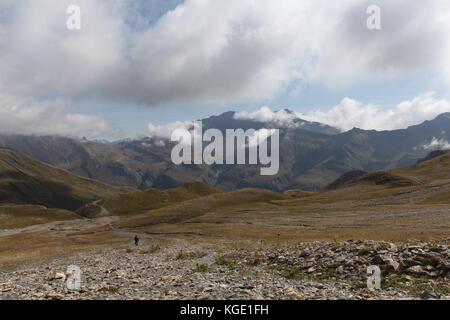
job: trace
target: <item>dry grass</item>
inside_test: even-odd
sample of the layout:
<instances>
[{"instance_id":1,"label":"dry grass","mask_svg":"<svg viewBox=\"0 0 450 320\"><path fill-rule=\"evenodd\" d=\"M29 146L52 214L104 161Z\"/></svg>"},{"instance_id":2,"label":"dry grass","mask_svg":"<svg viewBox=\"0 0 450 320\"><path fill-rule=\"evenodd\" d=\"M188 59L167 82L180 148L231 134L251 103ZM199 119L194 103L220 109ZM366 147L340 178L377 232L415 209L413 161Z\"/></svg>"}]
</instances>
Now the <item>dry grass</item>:
<instances>
[{"instance_id":1,"label":"dry grass","mask_svg":"<svg viewBox=\"0 0 450 320\"><path fill-rule=\"evenodd\" d=\"M257 189L242 189L242 190L226 193L220 193L192 200L187 201L147 212L143 214L130 217L122 217L116 226L121 227L141 227L169 223L181 223L197 217L202 216L206 213L219 209L224 209L234 211L242 209L251 208L258 203L264 203L272 200L285 198L281 195L272 191Z\"/></svg>"},{"instance_id":2,"label":"dry grass","mask_svg":"<svg viewBox=\"0 0 450 320\"><path fill-rule=\"evenodd\" d=\"M345 188L303 195L301 191L287 193L282 196L260 190L249 189L236 192L214 195L151 211L143 215L122 219L116 225L120 227L156 235L193 239L199 238L211 241L223 240L242 241L247 240L255 242L276 243L322 240L331 241L335 240L364 239L401 241L413 238L426 240L449 236L450 217L448 206L450 198L450 180L444 180L450 167L446 166L448 155L418 165L392 171L392 174L369 174L357 183ZM424 178L417 173L422 171L425 176L437 168L442 172L438 175L439 179L426 183ZM403 178L399 173L409 173L408 178ZM292 193L298 197L293 198Z\"/></svg>"},{"instance_id":3,"label":"dry grass","mask_svg":"<svg viewBox=\"0 0 450 320\"><path fill-rule=\"evenodd\" d=\"M73 252L99 248L114 247L125 243L126 239L119 237L112 233L100 233L85 235L81 237L75 236L68 234L56 234L50 231L39 231L35 232L20 233L8 236L2 236L0 243L0 267L9 266L28 262L39 261L50 258L67 254Z\"/></svg>"},{"instance_id":4,"label":"dry grass","mask_svg":"<svg viewBox=\"0 0 450 320\"><path fill-rule=\"evenodd\" d=\"M0 204L0 228L5 230L12 229L22 228L34 225L44 224L49 222L70 220L79 218L78 215L70 211L59 209L49 209L43 206L33 205L3 204Z\"/></svg>"},{"instance_id":5,"label":"dry grass","mask_svg":"<svg viewBox=\"0 0 450 320\"><path fill-rule=\"evenodd\" d=\"M188 183L181 187L162 191L157 189L152 189L123 194L112 199L102 202L102 205L111 213L119 215L136 214L151 210L156 209L177 203L197 198L219 193L221 192L214 188L201 183Z\"/></svg>"},{"instance_id":6,"label":"dry grass","mask_svg":"<svg viewBox=\"0 0 450 320\"><path fill-rule=\"evenodd\" d=\"M317 194L317 192L314 192L302 190L288 190L282 193L284 195L289 198L299 198L311 196Z\"/></svg>"},{"instance_id":7,"label":"dry grass","mask_svg":"<svg viewBox=\"0 0 450 320\"><path fill-rule=\"evenodd\" d=\"M447 177L450 170L447 161L448 154L415 166L394 170L395 176L408 175L408 179L419 182L413 186L393 186L389 184L366 183L324 192L306 194L293 198L289 193L282 195L267 190L245 189L228 193L216 193L181 202L175 202L191 195L191 191L179 193L168 198L167 206L148 210L135 215L124 214L119 216L78 222L60 222L68 227L64 230L54 231L47 230L0 236L0 265L36 260L80 250L126 244L130 245L135 234L151 238L151 243L161 245L164 241L180 239L192 245L212 246L219 250L223 246L252 247L314 241L338 241L362 239L401 241L413 238L426 241L447 237L450 233L450 213L449 209L450 181ZM123 211L132 208L134 204L118 204L118 208L123 205ZM142 209L148 204L144 203L136 205ZM134 193L140 196L146 193Z\"/></svg>"}]
</instances>

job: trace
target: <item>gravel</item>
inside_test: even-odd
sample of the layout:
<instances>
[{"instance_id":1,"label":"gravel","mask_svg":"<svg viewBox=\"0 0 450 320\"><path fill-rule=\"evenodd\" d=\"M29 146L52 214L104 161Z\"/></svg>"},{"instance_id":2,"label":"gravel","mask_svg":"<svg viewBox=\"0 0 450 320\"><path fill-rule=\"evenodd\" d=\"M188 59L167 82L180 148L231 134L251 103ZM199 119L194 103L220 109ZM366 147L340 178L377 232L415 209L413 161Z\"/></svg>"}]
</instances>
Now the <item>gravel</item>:
<instances>
[{"instance_id":1,"label":"gravel","mask_svg":"<svg viewBox=\"0 0 450 320\"><path fill-rule=\"evenodd\" d=\"M215 299L288 299L292 300L321 299L450 299L449 286L449 248L447 239L439 243L422 243L415 241L399 244L368 241L352 241L340 243L313 242L287 246L268 247L255 249L223 249L216 251L199 247L190 247L183 243L160 247L135 247L86 251L41 262L0 269L0 299L35 299L39 300L82 299L153 299L159 300L187 299L192 300ZM377 265L382 272L381 290L367 288L367 269L369 265ZM81 286L79 291L67 290L67 282L74 278L66 272L69 265L77 265L81 270Z\"/></svg>"}]
</instances>

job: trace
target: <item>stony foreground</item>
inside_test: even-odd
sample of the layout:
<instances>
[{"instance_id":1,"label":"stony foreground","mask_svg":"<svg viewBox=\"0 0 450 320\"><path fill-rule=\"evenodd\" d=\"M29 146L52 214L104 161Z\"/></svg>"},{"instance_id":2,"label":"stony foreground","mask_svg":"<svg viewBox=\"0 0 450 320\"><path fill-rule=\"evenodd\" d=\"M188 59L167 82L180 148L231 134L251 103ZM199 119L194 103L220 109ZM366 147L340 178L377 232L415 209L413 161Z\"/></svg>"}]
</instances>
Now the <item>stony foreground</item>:
<instances>
[{"instance_id":1,"label":"stony foreground","mask_svg":"<svg viewBox=\"0 0 450 320\"><path fill-rule=\"evenodd\" d=\"M367 241L357 241L341 243L305 243L292 246L278 246L270 248L237 248L231 249L193 248L182 244L156 245L82 252L44 262L0 269L0 299L450 299L449 279L450 253L447 240L442 242L397 244ZM77 265L82 270L80 291L69 291L65 282L73 276L65 273L69 265ZM367 269L369 265L377 265L381 271L381 290L367 289Z\"/></svg>"}]
</instances>

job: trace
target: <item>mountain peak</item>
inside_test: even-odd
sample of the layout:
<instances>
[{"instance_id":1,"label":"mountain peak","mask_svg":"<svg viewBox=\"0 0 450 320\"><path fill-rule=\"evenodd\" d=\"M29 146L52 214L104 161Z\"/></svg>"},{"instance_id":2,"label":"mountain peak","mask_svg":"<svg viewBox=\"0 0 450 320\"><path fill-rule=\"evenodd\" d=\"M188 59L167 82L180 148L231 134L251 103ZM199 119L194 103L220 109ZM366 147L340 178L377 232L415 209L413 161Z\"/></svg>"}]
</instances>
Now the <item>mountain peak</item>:
<instances>
[{"instance_id":1,"label":"mountain peak","mask_svg":"<svg viewBox=\"0 0 450 320\"><path fill-rule=\"evenodd\" d=\"M449 120L450 118L450 112L446 112L448 113L443 113L437 116L434 120Z\"/></svg>"},{"instance_id":2,"label":"mountain peak","mask_svg":"<svg viewBox=\"0 0 450 320\"><path fill-rule=\"evenodd\" d=\"M286 108L282 109L279 111L283 111L289 114L293 114L295 113L291 110Z\"/></svg>"}]
</instances>

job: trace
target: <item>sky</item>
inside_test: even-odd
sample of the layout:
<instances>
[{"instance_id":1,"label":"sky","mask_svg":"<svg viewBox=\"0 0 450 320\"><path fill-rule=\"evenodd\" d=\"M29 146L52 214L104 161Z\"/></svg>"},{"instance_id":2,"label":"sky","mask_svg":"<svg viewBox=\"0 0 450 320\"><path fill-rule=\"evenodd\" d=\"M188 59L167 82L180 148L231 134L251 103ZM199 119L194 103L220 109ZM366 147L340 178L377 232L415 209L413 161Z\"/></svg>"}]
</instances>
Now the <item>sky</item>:
<instances>
[{"instance_id":1,"label":"sky","mask_svg":"<svg viewBox=\"0 0 450 320\"><path fill-rule=\"evenodd\" d=\"M239 112L237 116L252 119L277 119L284 123L286 114L276 110L291 109L296 117L332 125L344 131L357 127L364 129L389 130L402 128L432 119L441 113L450 111L450 4L447 0L409 1L367 0L163 0L1 0L0 5L0 134L68 135L110 140L162 133L187 121L199 119L231 110ZM66 10L71 4L80 7L80 29L67 29L67 20L73 17ZM369 29L366 20L374 18L374 12L367 9L374 4L380 9L380 28Z\"/></svg>"}]
</instances>

